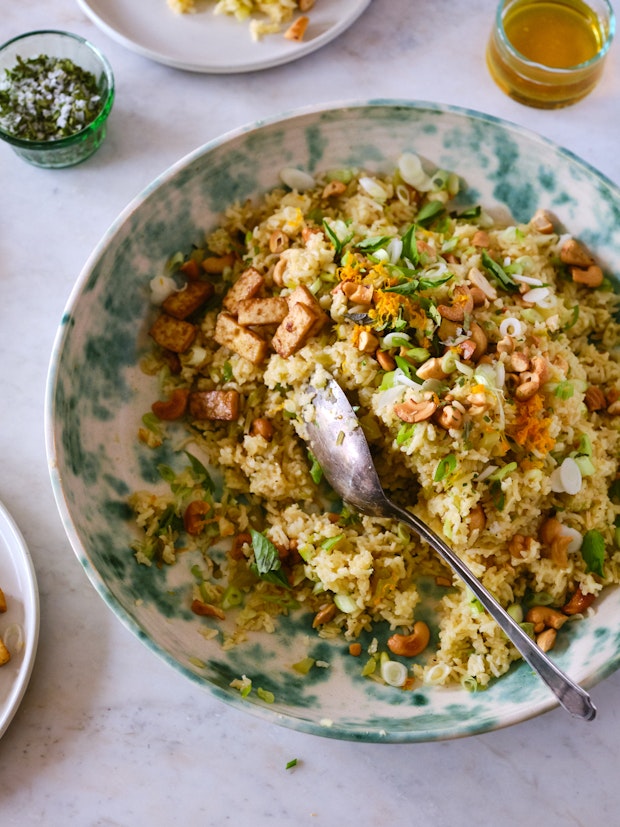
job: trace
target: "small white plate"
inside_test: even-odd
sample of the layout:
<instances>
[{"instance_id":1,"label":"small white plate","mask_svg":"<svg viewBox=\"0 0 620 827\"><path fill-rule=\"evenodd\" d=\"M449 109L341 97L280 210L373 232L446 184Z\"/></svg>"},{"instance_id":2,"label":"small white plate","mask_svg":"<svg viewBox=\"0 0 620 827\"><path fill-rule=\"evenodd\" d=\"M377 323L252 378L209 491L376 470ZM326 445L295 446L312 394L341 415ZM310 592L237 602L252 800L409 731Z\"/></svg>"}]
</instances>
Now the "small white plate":
<instances>
[{"instance_id":1,"label":"small white plate","mask_svg":"<svg viewBox=\"0 0 620 827\"><path fill-rule=\"evenodd\" d=\"M4 734L20 704L28 685L35 659L39 629L39 598L34 567L23 537L14 521L2 503L0 503L0 585L7 600L7 612L0 615L0 636L4 637L7 629L15 624L21 628L23 635L21 647L18 652L8 641L8 647L11 653L11 660L0 668L0 737Z\"/></svg>"},{"instance_id":2,"label":"small white plate","mask_svg":"<svg viewBox=\"0 0 620 827\"><path fill-rule=\"evenodd\" d=\"M173 12L163 0L78 0L79 6L105 33L128 48L148 58L179 69L208 73L233 73L260 70L293 61L318 49L335 38L351 25L370 3L370 0L318 0L309 14L310 22L303 42L288 41L281 33L265 36L259 42L252 41L248 22L240 22L230 15L214 15L212 4L203 4L197 13L181 15Z\"/></svg>"}]
</instances>

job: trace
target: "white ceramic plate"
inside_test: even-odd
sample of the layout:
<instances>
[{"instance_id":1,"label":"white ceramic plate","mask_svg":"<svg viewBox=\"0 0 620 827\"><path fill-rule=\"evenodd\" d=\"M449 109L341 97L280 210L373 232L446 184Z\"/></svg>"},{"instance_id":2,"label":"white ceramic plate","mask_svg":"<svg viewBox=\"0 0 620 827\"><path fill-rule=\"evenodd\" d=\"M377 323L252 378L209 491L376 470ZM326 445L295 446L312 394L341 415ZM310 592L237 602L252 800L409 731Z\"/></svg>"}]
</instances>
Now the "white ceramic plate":
<instances>
[{"instance_id":1,"label":"white ceramic plate","mask_svg":"<svg viewBox=\"0 0 620 827\"><path fill-rule=\"evenodd\" d=\"M6 597L8 609L6 613L0 615L0 636L4 637L7 629L15 624L19 625L23 632L23 642L18 652L9 640L8 647L11 652L11 660L0 668L0 737L4 734L20 704L28 684L34 663L38 641L39 623L39 599L34 568L30 555L20 531L4 505L0 502L0 585Z\"/></svg>"},{"instance_id":2,"label":"white ceramic plate","mask_svg":"<svg viewBox=\"0 0 620 827\"><path fill-rule=\"evenodd\" d=\"M251 39L248 22L240 22L230 15L213 15L212 4L204 4L197 13L182 15L173 13L164 0L78 0L78 5L105 33L128 48L148 58L179 69L208 73L233 73L260 70L293 61L318 49L335 38L351 25L369 4L371 0L319 0L309 14L310 23L303 41L298 43L285 39L282 34L269 35L257 42Z\"/></svg>"}]
</instances>

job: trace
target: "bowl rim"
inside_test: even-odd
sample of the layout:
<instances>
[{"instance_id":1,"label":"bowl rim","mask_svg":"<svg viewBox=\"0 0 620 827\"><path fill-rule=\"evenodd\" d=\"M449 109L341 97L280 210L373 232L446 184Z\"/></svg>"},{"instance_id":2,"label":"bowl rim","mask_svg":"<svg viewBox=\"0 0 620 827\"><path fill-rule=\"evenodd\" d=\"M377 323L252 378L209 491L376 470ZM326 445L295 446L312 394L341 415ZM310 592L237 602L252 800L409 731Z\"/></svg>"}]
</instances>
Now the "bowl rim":
<instances>
[{"instance_id":1,"label":"bowl rim","mask_svg":"<svg viewBox=\"0 0 620 827\"><path fill-rule=\"evenodd\" d=\"M107 84L107 92L97 116L80 130L69 135L54 140L42 141L36 141L21 138L0 128L0 138L13 146L23 149L52 151L69 147L83 140L89 134L98 130L107 119L113 106L115 94L115 83L113 71L109 61L101 50L87 39L80 35L62 30L52 29L40 29L18 35L0 44L0 55L8 47L20 41L43 35L55 35L73 40L90 50L100 62Z\"/></svg>"},{"instance_id":2,"label":"bowl rim","mask_svg":"<svg viewBox=\"0 0 620 827\"><path fill-rule=\"evenodd\" d=\"M396 730L390 732L373 727L356 729L335 723L329 725L280 712L276 709L250 702L238 693L230 693L187 668L146 634L140 623L120 604L103 578L92 563L73 522L69 505L64 493L56 446L56 390L59 364L68 333L67 320L72 317L76 303L87 285L92 271L104 254L107 247L122 230L124 224L154 193L199 158L215 149L248 133L310 116L341 111L371 109L404 109L435 114L453 114L484 123L496 124L522 136L529 141L548 147L603 183L617 195L620 203L620 186L573 152L529 129L502 118L475 110L454 105L418 100L380 98L376 99L355 99L314 104L282 112L266 119L258 119L226 132L191 151L168 167L132 199L109 226L85 262L68 298L54 339L47 373L44 408L44 433L48 465L54 497L66 535L90 582L118 619L170 667L231 707L262 719L306 734L356 742L408 744L457 739L501 729L532 719L560 706L551 692L541 701L528 702L508 713L499 721L491 716L464 730L452 733L444 729L433 733L415 730ZM620 651L579 683L587 690L620 668Z\"/></svg>"}]
</instances>

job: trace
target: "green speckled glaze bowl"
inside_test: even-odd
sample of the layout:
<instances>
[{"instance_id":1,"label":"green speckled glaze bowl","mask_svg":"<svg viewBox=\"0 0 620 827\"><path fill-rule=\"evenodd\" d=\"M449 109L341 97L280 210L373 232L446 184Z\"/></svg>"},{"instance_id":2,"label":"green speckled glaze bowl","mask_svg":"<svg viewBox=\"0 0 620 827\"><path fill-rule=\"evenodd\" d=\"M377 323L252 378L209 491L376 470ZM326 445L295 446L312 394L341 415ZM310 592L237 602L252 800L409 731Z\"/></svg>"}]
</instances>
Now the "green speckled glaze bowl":
<instances>
[{"instance_id":1,"label":"green speckled glaze bowl","mask_svg":"<svg viewBox=\"0 0 620 827\"><path fill-rule=\"evenodd\" d=\"M516 723L555 707L555 698L524 662L479 693L417 685L412 692L399 691L361 677L359 659L349 657L345 641L325 641L311 635L308 615L282 619L275 634L253 634L248 642L228 651L200 634L197 619L186 608L192 578L187 567L146 568L137 565L129 546L135 536L125 500L132 490L157 485L159 457L135 438L141 417L153 400L152 380L141 372L137 362L148 347L148 285L174 251L188 249L217 223L219 213L232 201L252 197L277 184L280 168L294 166L310 171L347 165L388 170L403 151L414 151L431 165L457 171L465 181L461 201L509 211L516 221L527 221L538 207L545 207L595 252L606 270L620 274L620 191L599 173L567 151L517 127L479 113L421 103L378 101L311 109L234 132L204 146L169 169L123 212L92 254L75 287L59 329L50 366L46 407L46 439L53 490L70 542L96 589L121 620L158 655L218 698L276 723L309 733L362 741L417 742L465 736ZM588 689L620 665L620 590L611 590L598 602L595 615L572 627L552 656L563 670ZM246 699L229 683L244 675L276 698L267 703L253 691ZM307 654L330 665L301 677L290 666ZM380 642L388 630L376 629Z\"/></svg>"}]
</instances>

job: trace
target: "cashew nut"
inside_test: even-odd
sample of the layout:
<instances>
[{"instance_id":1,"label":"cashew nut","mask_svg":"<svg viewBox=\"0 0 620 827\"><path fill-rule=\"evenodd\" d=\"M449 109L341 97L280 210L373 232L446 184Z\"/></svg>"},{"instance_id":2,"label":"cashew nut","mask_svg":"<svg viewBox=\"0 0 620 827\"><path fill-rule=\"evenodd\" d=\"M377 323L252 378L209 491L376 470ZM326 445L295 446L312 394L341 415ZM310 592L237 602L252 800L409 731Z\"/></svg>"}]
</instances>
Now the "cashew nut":
<instances>
[{"instance_id":1,"label":"cashew nut","mask_svg":"<svg viewBox=\"0 0 620 827\"><path fill-rule=\"evenodd\" d=\"M387 351L383 351L378 348L375 354L375 358L379 364L382 369L386 371L392 371L396 367L396 363L392 355Z\"/></svg>"},{"instance_id":2,"label":"cashew nut","mask_svg":"<svg viewBox=\"0 0 620 827\"><path fill-rule=\"evenodd\" d=\"M319 610L316 614L313 620L312 627L316 628L327 623L333 619L336 613L337 609L336 605L333 603L328 603L321 606Z\"/></svg>"},{"instance_id":3,"label":"cashew nut","mask_svg":"<svg viewBox=\"0 0 620 827\"><path fill-rule=\"evenodd\" d=\"M272 440L274 432L274 428L270 420L265 417L260 417L253 420L250 427L250 434L253 436L260 436L269 442Z\"/></svg>"},{"instance_id":4,"label":"cashew nut","mask_svg":"<svg viewBox=\"0 0 620 827\"><path fill-rule=\"evenodd\" d=\"M604 393L599 387L592 385L585 390L584 401L588 410L592 412L606 408L606 398Z\"/></svg>"},{"instance_id":5,"label":"cashew nut","mask_svg":"<svg viewBox=\"0 0 620 827\"><path fill-rule=\"evenodd\" d=\"M447 375L443 370L441 366L441 359L437 357L431 357L418 368L416 372L418 377L424 380L432 378L435 379L445 379Z\"/></svg>"},{"instance_id":6,"label":"cashew nut","mask_svg":"<svg viewBox=\"0 0 620 827\"><path fill-rule=\"evenodd\" d=\"M453 429L458 430L463 427L463 413L457 408L451 405L445 405L438 414L437 420L438 424L447 430Z\"/></svg>"},{"instance_id":7,"label":"cashew nut","mask_svg":"<svg viewBox=\"0 0 620 827\"><path fill-rule=\"evenodd\" d=\"M599 266L593 264L586 268L574 267L570 268L571 277L573 282L591 288L599 287L603 281L603 271Z\"/></svg>"},{"instance_id":8,"label":"cashew nut","mask_svg":"<svg viewBox=\"0 0 620 827\"><path fill-rule=\"evenodd\" d=\"M587 268L594 263L594 259L584 246L574 239L568 239L562 246L560 252L561 261L566 264L583 268Z\"/></svg>"},{"instance_id":9,"label":"cashew nut","mask_svg":"<svg viewBox=\"0 0 620 827\"><path fill-rule=\"evenodd\" d=\"M595 595L592 593L585 594L581 591L581 587L578 587L577 589L569 600L562 608L562 612L567 615L581 614L591 606L595 599Z\"/></svg>"},{"instance_id":10,"label":"cashew nut","mask_svg":"<svg viewBox=\"0 0 620 827\"><path fill-rule=\"evenodd\" d=\"M175 388L171 393L170 398L166 401L157 401L153 403L151 407L153 412L158 419L168 421L179 419L186 411L189 395L189 388Z\"/></svg>"},{"instance_id":11,"label":"cashew nut","mask_svg":"<svg viewBox=\"0 0 620 827\"><path fill-rule=\"evenodd\" d=\"M411 399L405 402L394 406L394 410L396 414L402 421L410 423L417 423L428 419L434 414L438 407L436 402L431 399L418 402Z\"/></svg>"},{"instance_id":12,"label":"cashew nut","mask_svg":"<svg viewBox=\"0 0 620 827\"><path fill-rule=\"evenodd\" d=\"M559 630L569 618L561 612L548 606L542 606L534 606L526 613L526 621L534 624L534 631L537 633L542 631L546 628L551 628L555 630Z\"/></svg>"},{"instance_id":13,"label":"cashew nut","mask_svg":"<svg viewBox=\"0 0 620 827\"><path fill-rule=\"evenodd\" d=\"M335 180L331 180L324 188L322 194L322 199L327 199L334 196L338 196L343 194L346 190L346 186L343 181Z\"/></svg>"},{"instance_id":14,"label":"cashew nut","mask_svg":"<svg viewBox=\"0 0 620 827\"><path fill-rule=\"evenodd\" d=\"M471 532L478 530L482 531L486 525L486 515L481 504L478 504L472 508L469 513L469 527Z\"/></svg>"},{"instance_id":15,"label":"cashew nut","mask_svg":"<svg viewBox=\"0 0 620 827\"><path fill-rule=\"evenodd\" d=\"M550 213L543 209L538 209L535 213L530 221L531 226L541 234L552 234L554 231L554 226L552 222L552 217Z\"/></svg>"},{"instance_id":16,"label":"cashew nut","mask_svg":"<svg viewBox=\"0 0 620 827\"><path fill-rule=\"evenodd\" d=\"M202 616L214 617L221 620L225 620L225 614L223 610L211 604L205 603L197 599L193 599L191 606L191 611L195 614Z\"/></svg>"},{"instance_id":17,"label":"cashew nut","mask_svg":"<svg viewBox=\"0 0 620 827\"><path fill-rule=\"evenodd\" d=\"M359 335L357 347L361 352L368 353L373 353L378 348L379 342L378 338L373 334L366 330L362 330Z\"/></svg>"},{"instance_id":18,"label":"cashew nut","mask_svg":"<svg viewBox=\"0 0 620 827\"><path fill-rule=\"evenodd\" d=\"M281 230L276 230L271 233L269 240L269 246L270 252L278 254L284 251L289 245L289 237Z\"/></svg>"},{"instance_id":19,"label":"cashew nut","mask_svg":"<svg viewBox=\"0 0 620 827\"><path fill-rule=\"evenodd\" d=\"M486 334L480 325L473 321L470 326L470 337L476 345L476 349L471 357L473 361L477 361L487 352L488 340Z\"/></svg>"},{"instance_id":20,"label":"cashew nut","mask_svg":"<svg viewBox=\"0 0 620 827\"><path fill-rule=\"evenodd\" d=\"M548 628L536 636L536 643L543 652L549 651L555 643L557 635L556 629Z\"/></svg>"},{"instance_id":21,"label":"cashew nut","mask_svg":"<svg viewBox=\"0 0 620 827\"><path fill-rule=\"evenodd\" d=\"M387 646L393 654L409 657L414 657L422 652L427 646L430 640L430 630L426 623L419 621L414 624L412 634L408 635L393 634L387 641Z\"/></svg>"},{"instance_id":22,"label":"cashew nut","mask_svg":"<svg viewBox=\"0 0 620 827\"><path fill-rule=\"evenodd\" d=\"M537 393L540 387L540 380L537 375L529 371L526 371L521 374L521 381L515 390L515 397L520 401L527 401Z\"/></svg>"}]
</instances>

